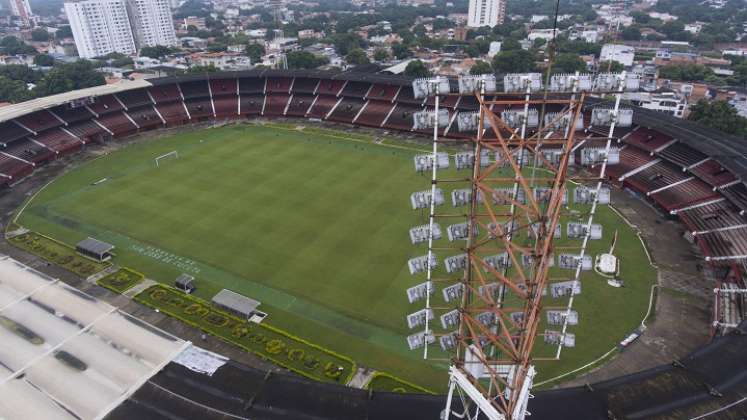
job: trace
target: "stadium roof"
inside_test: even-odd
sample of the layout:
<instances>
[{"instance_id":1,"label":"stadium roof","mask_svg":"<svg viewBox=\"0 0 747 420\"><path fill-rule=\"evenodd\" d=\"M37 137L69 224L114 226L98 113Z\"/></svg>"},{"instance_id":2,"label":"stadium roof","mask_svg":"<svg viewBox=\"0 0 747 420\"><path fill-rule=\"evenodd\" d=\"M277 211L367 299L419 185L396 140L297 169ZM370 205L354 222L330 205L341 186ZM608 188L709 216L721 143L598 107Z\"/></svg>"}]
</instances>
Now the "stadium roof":
<instances>
[{"instance_id":1,"label":"stadium roof","mask_svg":"<svg viewBox=\"0 0 747 420\"><path fill-rule=\"evenodd\" d=\"M140 79L135 81L125 80L116 83L77 90L39 98L0 108L0 122L7 121L38 110L50 108L67 103L74 100L105 95L138 88L147 87L152 85L145 80Z\"/></svg>"}]
</instances>

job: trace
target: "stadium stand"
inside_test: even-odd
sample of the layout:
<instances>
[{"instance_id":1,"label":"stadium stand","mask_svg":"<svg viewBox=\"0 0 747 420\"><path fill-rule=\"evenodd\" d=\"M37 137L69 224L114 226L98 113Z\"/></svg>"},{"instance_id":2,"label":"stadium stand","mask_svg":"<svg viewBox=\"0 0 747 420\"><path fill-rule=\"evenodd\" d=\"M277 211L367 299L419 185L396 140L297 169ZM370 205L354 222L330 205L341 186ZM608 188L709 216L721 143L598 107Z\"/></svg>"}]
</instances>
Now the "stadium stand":
<instances>
[{"instance_id":1,"label":"stadium stand","mask_svg":"<svg viewBox=\"0 0 747 420\"><path fill-rule=\"evenodd\" d=\"M265 97L264 95L243 95L243 93L240 97L240 115L260 115L262 111L264 105Z\"/></svg>"},{"instance_id":2,"label":"stadium stand","mask_svg":"<svg viewBox=\"0 0 747 420\"><path fill-rule=\"evenodd\" d=\"M275 116L284 115L284 113L290 98L290 94L274 93L268 93L266 97L264 109L262 115L273 115Z\"/></svg>"},{"instance_id":3,"label":"stadium stand","mask_svg":"<svg viewBox=\"0 0 747 420\"><path fill-rule=\"evenodd\" d=\"M72 108L66 105L61 105L49 110L58 117L64 120L66 124L71 124L82 121L90 120L93 116L93 115L86 107L82 106Z\"/></svg>"},{"instance_id":4,"label":"stadium stand","mask_svg":"<svg viewBox=\"0 0 747 420\"><path fill-rule=\"evenodd\" d=\"M314 102L315 96L310 94L293 94L287 108L286 115L291 116L295 116L302 117L306 115L312 104Z\"/></svg>"},{"instance_id":5,"label":"stadium stand","mask_svg":"<svg viewBox=\"0 0 747 420\"><path fill-rule=\"evenodd\" d=\"M137 130L137 126L122 112L116 112L107 114L95 120L115 135L113 136L119 136L131 134Z\"/></svg>"},{"instance_id":6,"label":"stadium stand","mask_svg":"<svg viewBox=\"0 0 747 420\"><path fill-rule=\"evenodd\" d=\"M286 94L290 93L293 84L294 78L290 77L280 77L276 78L268 78L266 84L265 93L277 93Z\"/></svg>"},{"instance_id":7,"label":"stadium stand","mask_svg":"<svg viewBox=\"0 0 747 420\"><path fill-rule=\"evenodd\" d=\"M624 183L642 193L648 193L669 186L687 179L688 176L681 171L678 167L667 162L661 161L625 178Z\"/></svg>"},{"instance_id":8,"label":"stadium stand","mask_svg":"<svg viewBox=\"0 0 747 420\"><path fill-rule=\"evenodd\" d=\"M745 211L747 211L747 186L743 183L738 183L719 189L720 193L736 206L736 207L740 209L740 213L744 214Z\"/></svg>"},{"instance_id":9,"label":"stadium stand","mask_svg":"<svg viewBox=\"0 0 747 420\"><path fill-rule=\"evenodd\" d=\"M363 82L348 81L348 82L342 90L340 96L350 97L355 98L364 98L365 96L372 87L371 83Z\"/></svg>"},{"instance_id":10,"label":"stadium stand","mask_svg":"<svg viewBox=\"0 0 747 420\"><path fill-rule=\"evenodd\" d=\"M109 113L113 113L120 110L124 109L122 103L116 98L112 95L107 95L105 96L97 97L94 103L88 106L89 110L91 110L97 116L102 116Z\"/></svg>"},{"instance_id":11,"label":"stadium stand","mask_svg":"<svg viewBox=\"0 0 747 420\"><path fill-rule=\"evenodd\" d=\"M214 116L213 110L213 106L212 102L210 98L195 98L185 100L185 104L190 116L193 120L196 119L202 119Z\"/></svg>"},{"instance_id":12,"label":"stadium stand","mask_svg":"<svg viewBox=\"0 0 747 420\"><path fill-rule=\"evenodd\" d=\"M265 85L265 79L260 77L243 77L238 79L239 89L239 94L243 96L243 95L248 94L256 94L263 95L265 91L264 89Z\"/></svg>"},{"instance_id":13,"label":"stadium stand","mask_svg":"<svg viewBox=\"0 0 747 420\"><path fill-rule=\"evenodd\" d=\"M697 179L691 179L673 185L655 192L650 193L651 198L658 204L668 211L715 199L719 197L719 194L713 191L709 185Z\"/></svg>"},{"instance_id":14,"label":"stadium stand","mask_svg":"<svg viewBox=\"0 0 747 420\"><path fill-rule=\"evenodd\" d=\"M672 144L656 154L661 157L684 168L688 168L691 166L704 161L708 158L705 154L696 150L681 142Z\"/></svg>"},{"instance_id":15,"label":"stadium stand","mask_svg":"<svg viewBox=\"0 0 747 420\"><path fill-rule=\"evenodd\" d=\"M620 150L620 163L616 165L609 165L607 168L607 174L612 180L617 181L620 177L645 165L650 164L656 160L656 159L650 156L650 154L636 147L627 146Z\"/></svg>"},{"instance_id":16,"label":"stadium stand","mask_svg":"<svg viewBox=\"0 0 747 420\"><path fill-rule=\"evenodd\" d=\"M384 127L401 130L411 130L414 122L413 117L413 113L423 110L422 108L411 105L398 103L384 123Z\"/></svg>"},{"instance_id":17,"label":"stadium stand","mask_svg":"<svg viewBox=\"0 0 747 420\"><path fill-rule=\"evenodd\" d=\"M183 99L182 97L177 84L166 84L148 88L148 92L157 104L170 102Z\"/></svg>"},{"instance_id":18,"label":"stadium stand","mask_svg":"<svg viewBox=\"0 0 747 420\"><path fill-rule=\"evenodd\" d=\"M733 182L737 180L733 173L726 169L716 160L710 158L702 163L689 169L689 171L710 185L715 187L719 187Z\"/></svg>"},{"instance_id":19,"label":"stadium stand","mask_svg":"<svg viewBox=\"0 0 747 420\"><path fill-rule=\"evenodd\" d=\"M193 99L198 98L205 98L210 96L210 93L207 81L205 80L194 80L190 81L179 82L179 86L182 94L185 100Z\"/></svg>"},{"instance_id":20,"label":"stadium stand","mask_svg":"<svg viewBox=\"0 0 747 420\"><path fill-rule=\"evenodd\" d=\"M380 127L392 111L395 106L391 102L376 100L368 100L364 110L356 121L356 123L374 127Z\"/></svg>"},{"instance_id":21,"label":"stadium stand","mask_svg":"<svg viewBox=\"0 0 747 420\"><path fill-rule=\"evenodd\" d=\"M39 110L41 111L34 112L30 114L24 115L16 119L16 122L22 125L26 128L36 133L63 125L64 123L51 113L45 110Z\"/></svg>"},{"instance_id":22,"label":"stadium stand","mask_svg":"<svg viewBox=\"0 0 747 420\"><path fill-rule=\"evenodd\" d=\"M153 103L150 97L145 89L139 89L135 90L127 91L116 93L115 95L124 105L128 109L149 105Z\"/></svg>"},{"instance_id":23,"label":"stadium stand","mask_svg":"<svg viewBox=\"0 0 747 420\"><path fill-rule=\"evenodd\" d=\"M65 154L70 153L79 149L83 146L83 141L71 135L69 131L65 131L64 129L59 128L57 129L48 130L33 138L35 142L42 144L47 148L52 150L60 154Z\"/></svg>"},{"instance_id":24,"label":"stadium stand","mask_svg":"<svg viewBox=\"0 0 747 420\"><path fill-rule=\"evenodd\" d=\"M665 146L674 140L670 137L648 128L640 127L638 129L633 131L625 138L625 142L638 148L646 151L652 153Z\"/></svg>"},{"instance_id":25,"label":"stadium stand","mask_svg":"<svg viewBox=\"0 0 747 420\"><path fill-rule=\"evenodd\" d=\"M342 80L321 80L317 88L316 94L320 95L329 95L338 96L341 92L345 86L346 81Z\"/></svg>"},{"instance_id":26,"label":"stadium stand","mask_svg":"<svg viewBox=\"0 0 747 420\"><path fill-rule=\"evenodd\" d=\"M402 86L392 85L387 85L378 83L374 83L371 87L366 96L366 99L393 102Z\"/></svg>"},{"instance_id":27,"label":"stadium stand","mask_svg":"<svg viewBox=\"0 0 747 420\"><path fill-rule=\"evenodd\" d=\"M339 102L338 98L332 96L326 95L318 95L316 100L313 105L308 112L308 116L314 118L325 118L328 114L335 106Z\"/></svg>"},{"instance_id":28,"label":"stadium stand","mask_svg":"<svg viewBox=\"0 0 747 420\"><path fill-rule=\"evenodd\" d=\"M723 200L677 212L678 216L691 232L696 232L705 231L743 225L747 223L747 219L739 215L737 209L727 201Z\"/></svg>"},{"instance_id":29,"label":"stadium stand","mask_svg":"<svg viewBox=\"0 0 747 420\"><path fill-rule=\"evenodd\" d=\"M298 93L314 95L316 90L320 82L320 79L316 78L300 77L297 76L293 85L292 92L295 94Z\"/></svg>"},{"instance_id":30,"label":"stadium stand","mask_svg":"<svg viewBox=\"0 0 747 420\"><path fill-rule=\"evenodd\" d=\"M214 97L213 102L215 107L216 117L223 117L238 116L238 97L235 95L223 95L225 96Z\"/></svg>"},{"instance_id":31,"label":"stadium stand","mask_svg":"<svg viewBox=\"0 0 747 420\"><path fill-rule=\"evenodd\" d=\"M131 109L126 112L139 128L152 128L163 124L164 122L151 104L137 109Z\"/></svg>"},{"instance_id":32,"label":"stadium stand","mask_svg":"<svg viewBox=\"0 0 747 420\"><path fill-rule=\"evenodd\" d=\"M176 102L166 103L160 103L156 105L156 108L166 122L167 125L176 125L183 124L189 121L189 117L185 109L184 103L181 101Z\"/></svg>"},{"instance_id":33,"label":"stadium stand","mask_svg":"<svg viewBox=\"0 0 747 420\"><path fill-rule=\"evenodd\" d=\"M8 121L0 123L0 141L3 145L19 139L23 138L32 134L31 132L13 121Z\"/></svg>"},{"instance_id":34,"label":"stadium stand","mask_svg":"<svg viewBox=\"0 0 747 420\"><path fill-rule=\"evenodd\" d=\"M236 97L237 93L237 80L232 78L226 78L224 79L210 79L210 89L211 93L214 98L220 96L231 96Z\"/></svg>"},{"instance_id":35,"label":"stadium stand","mask_svg":"<svg viewBox=\"0 0 747 420\"><path fill-rule=\"evenodd\" d=\"M76 124L69 125L66 129L85 143L87 143L107 133L100 125L96 124L92 119L88 121L84 121Z\"/></svg>"},{"instance_id":36,"label":"stadium stand","mask_svg":"<svg viewBox=\"0 0 747 420\"><path fill-rule=\"evenodd\" d=\"M328 117L329 120L346 123L352 123L360 112L365 102L364 100L350 97L344 97Z\"/></svg>"},{"instance_id":37,"label":"stadium stand","mask_svg":"<svg viewBox=\"0 0 747 420\"><path fill-rule=\"evenodd\" d=\"M0 174L4 175L0 179L0 184L7 185L33 172L34 166L29 162L25 162L5 153L4 151L0 150Z\"/></svg>"},{"instance_id":38,"label":"stadium stand","mask_svg":"<svg viewBox=\"0 0 747 420\"><path fill-rule=\"evenodd\" d=\"M50 149L41 144L29 139L21 139L13 142L7 145L2 151L7 154L18 158L22 160L36 164L42 163L53 157L54 152Z\"/></svg>"},{"instance_id":39,"label":"stadium stand","mask_svg":"<svg viewBox=\"0 0 747 420\"><path fill-rule=\"evenodd\" d=\"M402 86L395 100L399 104L415 104L419 105L423 103L423 100L419 99L415 99L413 91L411 85Z\"/></svg>"}]
</instances>

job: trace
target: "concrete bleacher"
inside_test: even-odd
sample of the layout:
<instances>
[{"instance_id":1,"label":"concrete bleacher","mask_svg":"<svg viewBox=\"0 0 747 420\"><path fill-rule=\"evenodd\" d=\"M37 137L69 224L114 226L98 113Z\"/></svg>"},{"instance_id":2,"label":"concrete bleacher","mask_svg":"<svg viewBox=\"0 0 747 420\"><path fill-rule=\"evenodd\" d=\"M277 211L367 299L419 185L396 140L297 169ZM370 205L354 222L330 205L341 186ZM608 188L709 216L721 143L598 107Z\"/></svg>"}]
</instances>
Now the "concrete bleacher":
<instances>
[{"instance_id":1,"label":"concrete bleacher","mask_svg":"<svg viewBox=\"0 0 747 420\"><path fill-rule=\"evenodd\" d=\"M93 115L86 107L82 106L72 108L66 105L62 105L49 110L58 117L64 120L66 124L70 124L82 121L90 120L93 116Z\"/></svg>"},{"instance_id":2,"label":"concrete bleacher","mask_svg":"<svg viewBox=\"0 0 747 420\"><path fill-rule=\"evenodd\" d=\"M13 121L8 121L0 123L0 143L6 144L13 141L32 135L32 133L28 130Z\"/></svg>"},{"instance_id":3,"label":"concrete bleacher","mask_svg":"<svg viewBox=\"0 0 747 420\"><path fill-rule=\"evenodd\" d=\"M320 79L316 78L300 77L296 77L292 89L292 93L297 94L307 94L314 95L318 86L320 82Z\"/></svg>"},{"instance_id":4,"label":"concrete bleacher","mask_svg":"<svg viewBox=\"0 0 747 420\"><path fill-rule=\"evenodd\" d=\"M290 94L284 93L268 93L266 97L264 109L262 115L277 116L284 115L286 108L290 98Z\"/></svg>"},{"instance_id":5,"label":"concrete bleacher","mask_svg":"<svg viewBox=\"0 0 747 420\"><path fill-rule=\"evenodd\" d=\"M78 138L85 143L89 142L98 136L105 134L106 132L101 126L97 124L92 120L87 120L89 121L84 121L74 124L69 125L66 129L67 130Z\"/></svg>"},{"instance_id":6,"label":"concrete bleacher","mask_svg":"<svg viewBox=\"0 0 747 420\"><path fill-rule=\"evenodd\" d=\"M290 77L279 77L277 78L268 78L266 82L265 89L265 93L271 93L290 94L291 88L293 84L294 78Z\"/></svg>"},{"instance_id":7,"label":"concrete bleacher","mask_svg":"<svg viewBox=\"0 0 747 420\"><path fill-rule=\"evenodd\" d=\"M79 149L84 145L83 141L73 135L71 135L69 130L65 130L61 128L48 130L37 136L33 137L34 141L42 144L49 149L62 154L71 153Z\"/></svg>"},{"instance_id":8,"label":"concrete bleacher","mask_svg":"<svg viewBox=\"0 0 747 420\"><path fill-rule=\"evenodd\" d=\"M260 115L262 111L264 104L265 100L265 96L260 94L242 94L240 97L240 115Z\"/></svg>"},{"instance_id":9,"label":"concrete bleacher","mask_svg":"<svg viewBox=\"0 0 747 420\"><path fill-rule=\"evenodd\" d=\"M362 99L351 97L344 97L326 119L344 123L352 123L358 115L366 102Z\"/></svg>"},{"instance_id":10,"label":"concrete bleacher","mask_svg":"<svg viewBox=\"0 0 747 420\"><path fill-rule=\"evenodd\" d=\"M392 85L388 85L376 83L370 86L372 87L368 91L368 93L365 98L370 100L374 99L380 101L384 101L393 102L402 86Z\"/></svg>"},{"instance_id":11,"label":"concrete bleacher","mask_svg":"<svg viewBox=\"0 0 747 420\"><path fill-rule=\"evenodd\" d=\"M733 182L737 180L736 176L714 159L710 158L709 159L700 164L689 168L689 171L702 180L714 187L719 187Z\"/></svg>"},{"instance_id":12,"label":"concrete bleacher","mask_svg":"<svg viewBox=\"0 0 747 420\"><path fill-rule=\"evenodd\" d=\"M9 144L4 148L0 150L4 153L28 162L35 164L41 163L53 157L54 153L52 149L48 148L41 144L29 139L20 139Z\"/></svg>"},{"instance_id":13,"label":"concrete bleacher","mask_svg":"<svg viewBox=\"0 0 747 420\"><path fill-rule=\"evenodd\" d=\"M110 113L96 119L96 121L110 131L113 135L118 136L131 134L137 131L138 127L121 111L120 112Z\"/></svg>"},{"instance_id":14,"label":"concrete bleacher","mask_svg":"<svg viewBox=\"0 0 747 420\"><path fill-rule=\"evenodd\" d=\"M214 97L213 102L214 103L216 116L220 117L224 117L235 116L239 115L238 108L238 97L235 95L224 95L222 96Z\"/></svg>"},{"instance_id":15,"label":"concrete bleacher","mask_svg":"<svg viewBox=\"0 0 747 420\"><path fill-rule=\"evenodd\" d=\"M148 88L149 93L157 104L164 103L176 101L182 99L179 89L177 84L168 84L164 85L161 85Z\"/></svg>"},{"instance_id":16,"label":"concrete bleacher","mask_svg":"<svg viewBox=\"0 0 747 420\"><path fill-rule=\"evenodd\" d=\"M392 111L395 105L387 101L375 100L369 99L364 110L355 122L358 124L375 127L381 127L381 126Z\"/></svg>"},{"instance_id":17,"label":"concrete bleacher","mask_svg":"<svg viewBox=\"0 0 747 420\"><path fill-rule=\"evenodd\" d=\"M179 83L179 87L183 96L185 100L199 98L203 98L210 97L210 92L208 84L206 80L193 80L189 81L184 81Z\"/></svg>"},{"instance_id":18,"label":"concrete bleacher","mask_svg":"<svg viewBox=\"0 0 747 420\"><path fill-rule=\"evenodd\" d=\"M130 109L125 112L135 124L140 128L152 128L164 124L164 122L151 104L150 105L142 106L136 109Z\"/></svg>"},{"instance_id":19,"label":"concrete bleacher","mask_svg":"<svg viewBox=\"0 0 747 420\"><path fill-rule=\"evenodd\" d=\"M321 95L317 95L316 100L308 112L309 117L321 119L326 117L329 113L335 106L338 103L339 99L333 96L319 94Z\"/></svg>"},{"instance_id":20,"label":"concrete bleacher","mask_svg":"<svg viewBox=\"0 0 747 420\"><path fill-rule=\"evenodd\" d=\"M317 88L316 94L321 95L329 95L338 96L343 89L347 81L341 80L321 80Z\"/></svg>"},{"instance_id":21,"label":"concrete bleacher","mask_svg":"<svg viewBox=\"0 0 747 420\"><path fill-rule=\"evenodd\" d=\"M696 150L681 142L677 142L665 148L656 154L659 156L670 162L674 163L685 169L697 164L705 161L708 157L708 156L701 152Z\"/></svg>"},{"instance_id":22,"label":"concrete bleacher","mask_svg":"<svg viewBox=\"0 0 747 420\"><path fill-rule=\"evenodd\" d=\"M45 130L61 126L65 123L51 113L45 110L40 110L20 117L16 119L16 122L20 124L27 129L37 133L41 132Z\"/></svg>"},{"instance_id":23,"label":"concrete bleacher","mask_svg":"<svg viewBox=\"0 0 747 420\"><path fill-rule=\"evenodd\" d=\"M97 97L94 103L87 107L98 116L102 116L109 113L113 113L124 109L122 103L116 98L112 95L107 95L105 96Z\"/></svg>"},{"instance_id":24,"label":"concrete bleacher","mask_svg":"<svg viewBox=\"0 0 747 420\"><path fill-rule=\"evenodd\" d=\"M308 112L315 99L315 96L311 94L294 93L289 101L285 115L290 116L304 117Z\"/></svg>"},{"instance_id":25,"label":"concrete bleacher","mask_svg":"<svg viewBox=\"0 0 747 420\"><path fill-rule=\"evenodd\" d=\"M124 105L128 109L149 105L153 103L146 89L136 89L138 90L127 91L116 93L115 95Z\"/></svg>"},{"instance_id":26,"label":"concrete bleacher","mask_svg":"<svg viewBox=\"0 0 747 420\"><path fill-rule=\"evenodd\" d=\"M238 90L237 80L234 78L224 78L222 79L211 79L209 83L210 83L210 91L214 99L215 97L222 96L229 96L236 97Z\"/></svg>"},{"instance_id":27,"label":"concrete bleacher","mask_svg":"<svg viewBox=\"0 0 747 420\"><path fill-rule=\"evenodd\" d=\"M185 123L189 121L189 117L182 101L174 101L176 102L164 103L158 103L155 107L166 122L167 125L171 125L176 124L176 125Z\"/></svg>"},{"instance_id":28,"label":"concrete bleacher","mask_svg":"<svg viewBox=\"0 0 747 420\"><path fill-rule=\"evenodd\" d=\"M638 129L633 131L625 138L625 142L640 149L651 153L655 152L673 142L673 138L649 128L643 127L639 127Z\"/></svg>"},{"instance_id":29,"label":"concrete bleacher","mask_svg":"<svg viewBox=\"0 0 747 420\"><path fill-rule=\"evenodd\" d=\"M196 119L205 118L214 116L212 101L209 97L203 97L201 98L185 99L185 105L191 118Z\"/></svg>"}]
</instances>

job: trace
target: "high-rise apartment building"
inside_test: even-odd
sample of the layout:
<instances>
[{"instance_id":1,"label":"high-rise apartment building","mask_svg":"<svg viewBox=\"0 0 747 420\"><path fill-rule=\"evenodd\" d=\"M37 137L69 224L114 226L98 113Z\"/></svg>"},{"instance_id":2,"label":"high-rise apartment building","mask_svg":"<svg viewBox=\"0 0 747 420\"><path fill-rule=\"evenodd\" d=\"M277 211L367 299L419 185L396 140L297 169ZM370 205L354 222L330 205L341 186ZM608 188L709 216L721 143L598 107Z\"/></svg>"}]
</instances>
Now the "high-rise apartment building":
<instances>
[{"instance_id":1,"label":"high-rise apartment building","mask_svg":"<svg viewBox=\"0 0 747 420\"><path fill-rule=\"evenodd\" d=\"M138 50L144 46L153 46L158 45L169 46L173 46L177 45L177 39L175 34L170 5L169 0L127 0L128 13L131 18L131 25L135 40Z\"/></svg>"},{"instance_id":2,"label":"high-rise apartment building","mask_svg":"<svg viewBox=\"0 0 747 420\"><path fill-rule=\"evenodd\" d=\"M26 26L30 26L30 24L32 13L30 5L29 0L9 0L10 11L13 16L18 16Z\"/></svg>"},{"instance_id":3,"label":"high-rise apartment building","mask_svg":"<svg viewBox=\"0 0 747 420\"><path fill-rule=\"evenodd\" d=\"M468 12L468 27L481 27L486 26L493 27L504 22L505 14L506 0L470 0Z\"/></svg>"},{"instance_id":4,"label":"high-rise apartment building","mask_svg":"<svg viewBox=\"0 0 747 420\"><path fill-rule=\"evenodd\" d=\"M160 45L173 46L177 43L168 0L73 0L65 3L65 9L72 30L79 56L83 58L94 58L114 52L132 54L142 47Z\"/></svg>"}]
</instances>

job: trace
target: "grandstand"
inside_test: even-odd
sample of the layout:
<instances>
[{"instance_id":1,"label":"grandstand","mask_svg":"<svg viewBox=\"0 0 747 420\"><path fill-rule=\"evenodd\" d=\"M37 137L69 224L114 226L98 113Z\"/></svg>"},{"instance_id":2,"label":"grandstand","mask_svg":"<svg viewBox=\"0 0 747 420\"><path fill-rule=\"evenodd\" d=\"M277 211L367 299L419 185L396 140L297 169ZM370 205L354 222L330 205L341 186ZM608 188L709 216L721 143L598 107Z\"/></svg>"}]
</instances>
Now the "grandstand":
<instances>
[{"instance_id":1,"label":"grandstand","mask_svg":"<svg viewBox=\"0 0 747 420\"><path fill-rule=\"evenodd\" d=\"M0 184L10 186L49 161L84 148L86 143L121 137L153 129L215 119L232 119L266 117L304 117L406 132L413 131L413 114L433 106L433 98L424 101L414 98L410 79L405 77L325 72L288 72L265 70L162 78L86 89L31 101L5 108L0 113ZM742 225L747 204L747 187L742 181L747 175L746 146L738 139L683 121L636 108L633 127L616 129L615 136L619 139L620 163L606 168L610 182L643 195L664 212L679 219L692 232L711 231L695 235L695 240L711 264L733 268L747 257L747 230L732 227ZM441 132L448 137L463 137L470 134L457 131L455 121L458 113L475 111L478 106L474 96L441 96L440 106L448 111L450 124ZM589 136L602 132L604 128L587 126L578 135ZM589 124L591 106L600 101L592 99L585 113L584 123ZM89 104L73 107L70 102L87 99ZM596 143L591 139L584 147L593 147Z\"/></svg>"}]
</instances>

